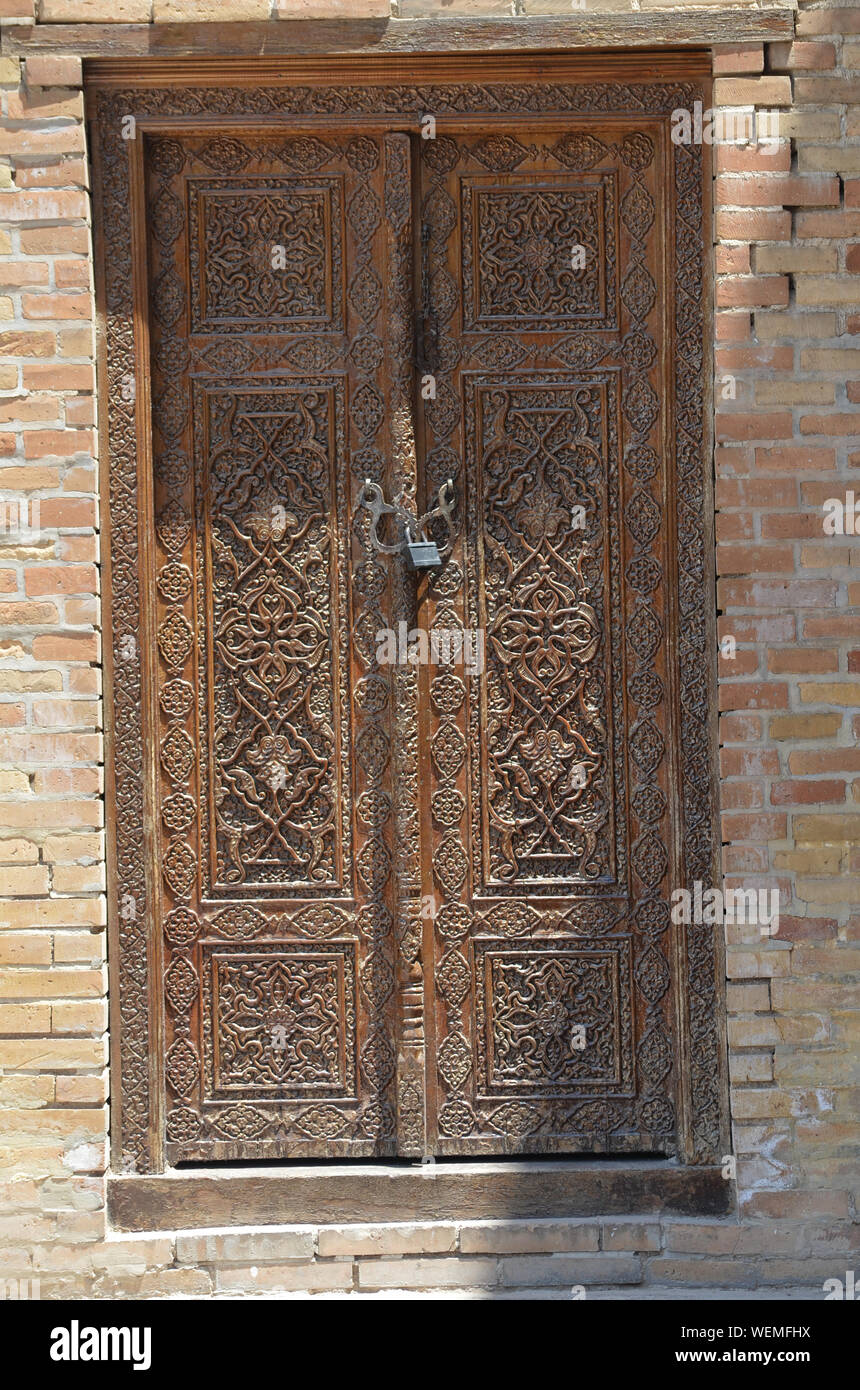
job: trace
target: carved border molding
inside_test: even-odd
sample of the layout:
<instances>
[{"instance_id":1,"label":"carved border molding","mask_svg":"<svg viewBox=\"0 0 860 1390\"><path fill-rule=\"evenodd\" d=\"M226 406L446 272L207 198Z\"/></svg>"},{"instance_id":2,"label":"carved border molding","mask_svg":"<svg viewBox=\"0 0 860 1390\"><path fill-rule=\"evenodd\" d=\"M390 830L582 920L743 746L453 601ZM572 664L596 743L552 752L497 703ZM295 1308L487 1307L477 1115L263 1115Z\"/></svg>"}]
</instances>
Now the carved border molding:
<instances>
[{"instance_id":1,"label":"carved border molding","mask_svg":"<svg viewBox=\"0 0 860 1390\"><path fill-rule=\"evenodd\" d=\"M142 322L144 251L134 185L140 141L123 139L123 118L132 115L150 129L197 125L208 118L245 117L258 127L288 115L349 121L364 114L390 126L416 128L422 113L483 116L620 114L661 118L665 133L671 110L709 97L704 80L501 82L393 85L121 88L96 92L97 216L101 224L106 365L102 378L107 400L107 428L101 432L109 497L110 576L109 613L113 704L112 883L111 899L112 967L116 1111L114 1165L127 1172L152 1172L163 1165L158 1129L157 1053L160 1031L152 984L157 959L152 922L156 888L149 879L148 768L151 752L143 744L143 713L147 673L141 663L146 605L140 582L143 502L146 497L145 392L130 400L124 386L144 358ZM676 513L680 623L677 681L681 739L684 878L709 884L715 872L713 681L703 677L715 664L709 416L706 239L708 227L701 147L673 146L676 208L669 282L677 286L674 382ZM682 951L679 1031L682 1041L682 1156L689 1162L714 1163L723 1151L725 1106L718 949L713 935L693 927ZM140 634L131 656L125 638Z\"/></svg>"}]
</instances>

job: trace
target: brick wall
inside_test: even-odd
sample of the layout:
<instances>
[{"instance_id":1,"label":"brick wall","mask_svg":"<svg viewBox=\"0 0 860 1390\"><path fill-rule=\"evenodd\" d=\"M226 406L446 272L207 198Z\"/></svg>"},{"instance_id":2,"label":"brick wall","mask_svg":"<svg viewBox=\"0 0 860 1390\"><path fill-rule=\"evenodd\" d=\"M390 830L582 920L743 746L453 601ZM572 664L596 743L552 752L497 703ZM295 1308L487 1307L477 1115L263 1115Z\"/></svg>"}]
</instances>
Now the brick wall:
<instances>
[{"instance_id":1,"label":"brick wall","mask_svg":"<svg viewBox=\"0 0 860 1390\"><path fill-rule=\"evenodd\" d=\"M857 979L860 962L860 760L860 622L856 540L824 533L822 503L860 485L857 416L860 384L860 8L802 5L793 43L725 45L715 52L717 103L779 111L779 143L719 147L716 160L716 454L720 636L735 638L735 656L721 658L723 840L727 884L781 888L779 935L762 941L757 928L729 928L727 1003L741 1221L605 1221L286 1229L129 1237L106 1232L106 999L97 598L98 552L92 278L80 63L76 56L0 60L0 498L20 506L38 529L0 536L0 1174L0 1275L41 1279L42 1294L205 1293L211 1290L456 1286L808 1284L814 1286L856 1264L860 1079ZM389 14L388 1L316 0L39 0L40 23ZM510 13L510 4L400 0L400 14ZM0 21L34 18L33 0L0 0ZM568 8L525 0L523 18Z\"/></svg>"}]
</instances>

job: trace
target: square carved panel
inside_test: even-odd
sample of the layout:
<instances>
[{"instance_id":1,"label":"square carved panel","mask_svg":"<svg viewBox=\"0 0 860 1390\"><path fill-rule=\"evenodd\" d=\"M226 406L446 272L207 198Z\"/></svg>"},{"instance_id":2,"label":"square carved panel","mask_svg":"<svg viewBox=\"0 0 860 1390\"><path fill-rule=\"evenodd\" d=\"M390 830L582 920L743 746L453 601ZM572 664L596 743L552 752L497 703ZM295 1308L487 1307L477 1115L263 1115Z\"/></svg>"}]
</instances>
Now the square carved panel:
<instances>
[{"instance_id":1,"label":"square carved panel","mask_svg":"<svg viewBox=\"0 0 860 1390\"><path fill-rule=\"evenodd\" d=\"M278 180L188 180L191 272L191 332L200 334L242 331L254 327L259 331L293 331L315 328L327 331L343 331L343 282L340 180L335 178L307 180L285 177Z\"/></svg>"},{"instance_id":2,"label":"square carved panel","mask_svg":"<svg viewBox=\"0 0 860 1390\"><path fill-rule=\"evenodd\" d=\"M281 942L242 946L225 943L203 945L205 1099L211 1100L241 1098L296 1099L351 1097L355 1096L355 944L347 941L327 941L325 945Z\"/></svg>"},{"instance_id":3,"label":"square carved panel","mask_svg":"<svg viewBox=\"0 0 860 1390\"><path fill-rule=\"evenodd\" d=\"M474 962L478 1091L484 1098L511 1096L552 1097L585 1093L591 1085L615 1092L627 1091L633 1080L630 988L629 939L616 937L609 941L571 945L558 941L532 941L515 946L495 940L476 938L473 943Z\"/></svg>"},{"instance_id":4,"label":"square carved panel","mask_svg":"<svg viewBox=\"0 0 860 1390\"><path fill-rule=\"evenodd\" d=\"M617 328L615 197L614 174L587 179L564 176L541 178L510 175L500 179L466 178L462 180L462 266L464 331L517 330L556 332L567 327L613 329Z\"/></svg>"}]
</instances>

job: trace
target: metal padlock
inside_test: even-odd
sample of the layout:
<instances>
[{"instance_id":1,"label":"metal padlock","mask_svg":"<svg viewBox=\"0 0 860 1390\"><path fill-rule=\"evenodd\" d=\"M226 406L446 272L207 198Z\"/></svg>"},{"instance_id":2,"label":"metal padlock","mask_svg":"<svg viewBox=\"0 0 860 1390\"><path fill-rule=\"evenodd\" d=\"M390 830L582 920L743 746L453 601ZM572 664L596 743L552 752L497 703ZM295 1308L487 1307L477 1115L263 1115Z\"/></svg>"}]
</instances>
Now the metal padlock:
<instances>
[{"instance_id":1,"label":"metal padlock","mask_svg":"<svg viewBox=\"0 0 860 1390\"><path fill-rule=\"evenodd\" d=\"M410 567L415 571L432 568L441 565L441 558L437 544L431 540L413 540L407 535L406 544L406 552Z\"/></svg>"}]
</instances>

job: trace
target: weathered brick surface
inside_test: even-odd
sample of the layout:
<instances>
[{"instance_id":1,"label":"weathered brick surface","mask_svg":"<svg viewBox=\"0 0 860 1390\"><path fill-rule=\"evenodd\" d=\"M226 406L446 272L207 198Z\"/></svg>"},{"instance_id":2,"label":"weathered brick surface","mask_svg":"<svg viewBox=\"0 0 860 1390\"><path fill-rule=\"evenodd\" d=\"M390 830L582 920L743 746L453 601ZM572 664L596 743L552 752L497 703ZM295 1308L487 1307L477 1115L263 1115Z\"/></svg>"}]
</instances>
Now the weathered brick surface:
<instances>
[{"instance_id":1,"label":"weathered brick surface","mask_svg":"<svg viewBox=\"0 0 860 1390\"><path fill-rule=\"evenodd\" d=\"M779 932L770 938L742 925L727 929L727 999L732 1118L740 1217L724 1221L626 1218L283 1227L116 1238L105 1228L107 1041L100 661L97 438L89 200L79 54L0 60L0 498L22 504L25 521L40 513L37 534L0 543L0 1171L0 1271L39 1276L42 1297L142 1298L325 1291L350 1297L390 1290L667 1286L734 1287L820 1283L856 1266L860 1077L857 981L860 970L860 577L857 537L825 532L825 502L860 488L860 10L802 3L792 42L724 44L714 51L715 101L774 111L775 142L719 146L715 152L715 450L719 636L736 644L719 656L723 862L727 886L776 887L781 895ZM0 0L0 21L36 15L41 24L389 17L385 0ZM508 0L401 0L398 15L511 15ZM527 0L522 16L568 12L558 0Z\"/></svg>"}]
</instances>

